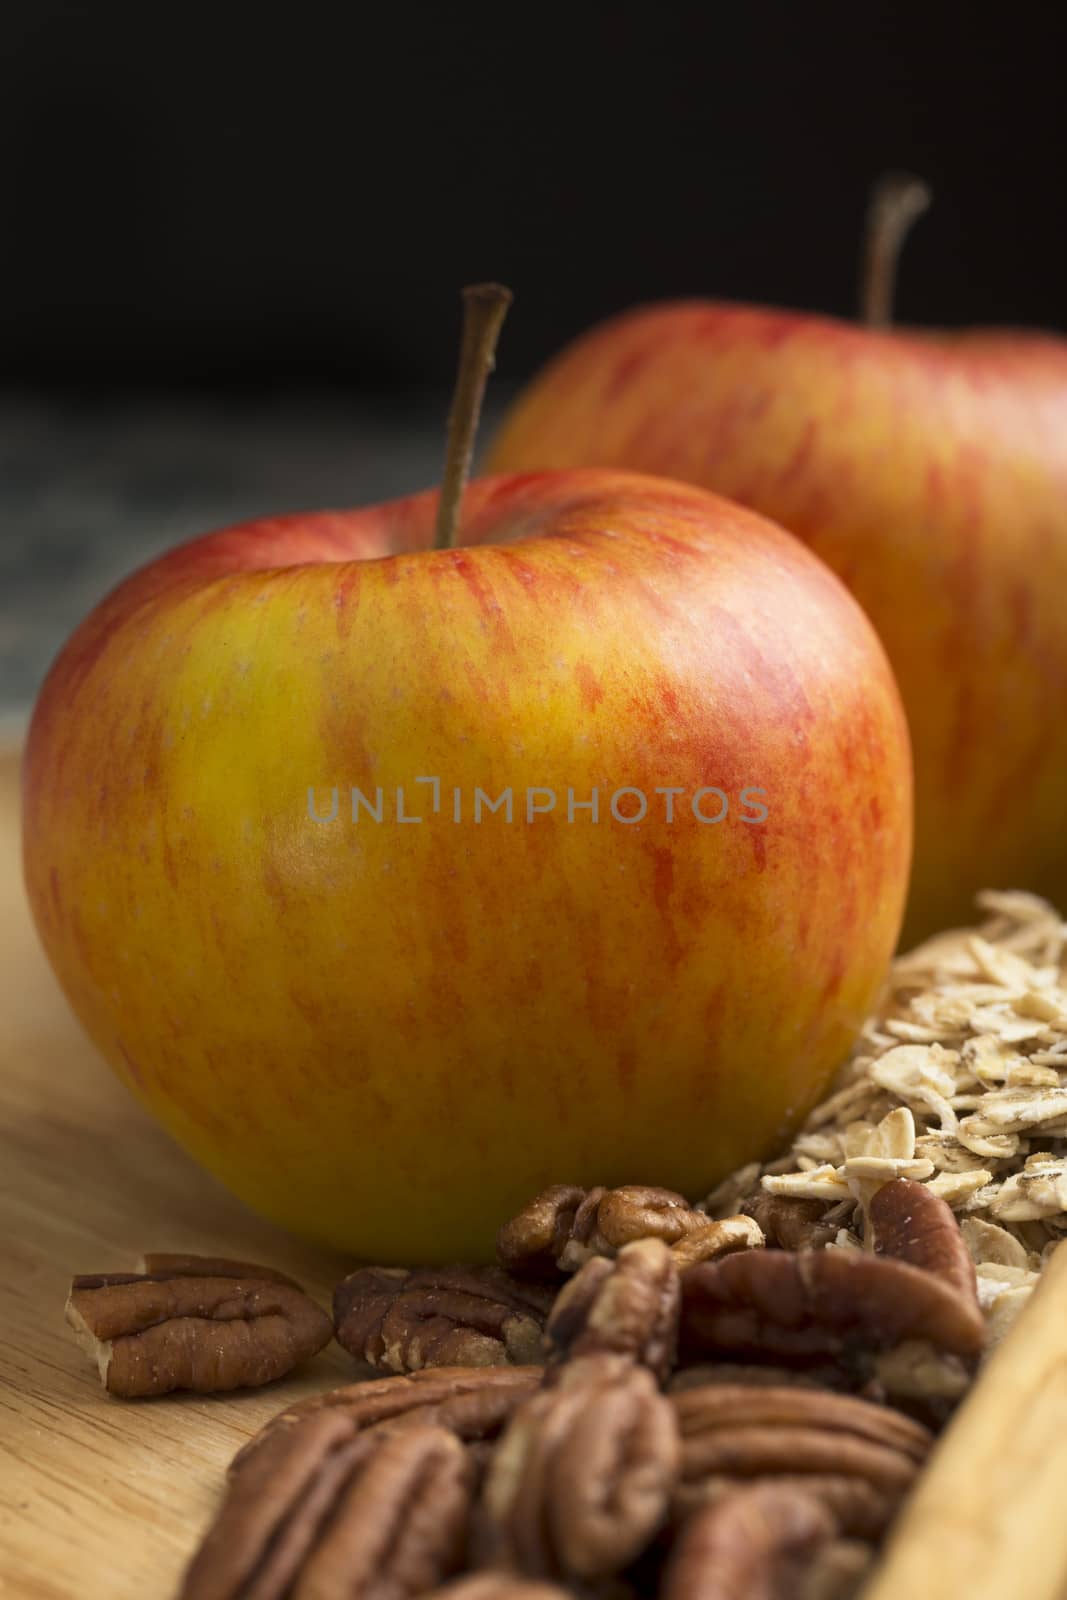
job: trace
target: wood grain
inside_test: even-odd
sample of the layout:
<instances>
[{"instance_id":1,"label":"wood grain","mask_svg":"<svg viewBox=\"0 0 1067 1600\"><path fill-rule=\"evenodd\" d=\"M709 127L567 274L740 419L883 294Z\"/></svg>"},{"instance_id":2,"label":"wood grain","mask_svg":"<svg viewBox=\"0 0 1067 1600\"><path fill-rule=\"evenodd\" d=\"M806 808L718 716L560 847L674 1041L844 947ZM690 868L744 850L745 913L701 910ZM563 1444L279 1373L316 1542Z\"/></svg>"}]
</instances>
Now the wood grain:
<instances>
[{"instance_id":1,"label":"wood grain","mask_svg":"<svg viewBox=\"0 0 1067 1600\"><path fill-rule=\"evenodd\" d=\"M184 1563L213 1512L228 1459L267 1418L293 1399L353 1377L352 1361L333 1345L298 1375L262 1390L209 1399L184 1396L141 1402L111 1400L65 1326L63 1308L70 1277L76 1272L127 1269L141 1249L189 1250L261 1261L291 1272L325 1304L345 1263L305 1247L252 1216L188 1159L127 1095L82 1036L40 952L23 894L18 849L17 758L11 750L0 751L0 968L4 1001L0 1018L0 1600L142 1600L173 1595Z\"/></svg>"}]
</instances>

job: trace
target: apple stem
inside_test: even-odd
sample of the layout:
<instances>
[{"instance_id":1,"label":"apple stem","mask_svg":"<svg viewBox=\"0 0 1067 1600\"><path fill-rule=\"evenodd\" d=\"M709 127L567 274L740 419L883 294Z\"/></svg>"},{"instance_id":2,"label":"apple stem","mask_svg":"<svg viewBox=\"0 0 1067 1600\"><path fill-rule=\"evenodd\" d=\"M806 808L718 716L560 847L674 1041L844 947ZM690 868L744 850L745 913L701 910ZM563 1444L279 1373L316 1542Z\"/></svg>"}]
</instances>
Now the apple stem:
<instances>
[{"instance_id":1,"label":"apple stem","mask_svg":"<svg viewBox=\"0 0 1067 1600\"><path fill-rule=\"evenodd\" d=\"M485 283L465 287L462 292L463 308L463 328L458 370L449 416L447 449L435 531L434 549L450 549L456 542L463 496L469 476L476 434L487 380L494 366L496 344L505 316L513 298L511 291L500 284Z\"/></svg>"},{"instance_id":2,"label":"apple stem","mask_svg":"<svg viewBox=\"0 0 1067 1600\"><path fill-rule=\"evenodd\" d=\"M894 291L900 252L905 239L915 221L930 206L932 195L929 186L921 179L909 173L891 172L880 178L872 188L867 213L864 259L860 293L861 318L866 325L876 328L889 327L892 321Z\"/></svg>"}]
</instances>

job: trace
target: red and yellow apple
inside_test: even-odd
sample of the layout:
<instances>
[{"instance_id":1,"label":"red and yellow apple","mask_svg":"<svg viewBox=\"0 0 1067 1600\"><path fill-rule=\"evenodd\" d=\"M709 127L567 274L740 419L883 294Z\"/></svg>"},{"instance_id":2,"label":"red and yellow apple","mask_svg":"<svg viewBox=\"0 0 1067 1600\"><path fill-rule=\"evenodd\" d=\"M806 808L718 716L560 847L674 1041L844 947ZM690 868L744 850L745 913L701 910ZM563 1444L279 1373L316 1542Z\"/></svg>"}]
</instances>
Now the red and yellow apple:
<instances>
[{"instance_id":1,"label":"red and yellow apple","mask_svg":"<svg viewBox=\"0 0 1067 1600\"><path fill-rule=\"evenodd\" d=\"M856 1035L897 939L910 855L910 751L897 689L874 631L842 584L794 538L704 491L623 473L577 472L480 480L468 489L460 548L431 550L436 493L359 511L292 516L233 528L189 543L130 577L84 623L56 661L35 709L24 766L25 874L42 940L73 1007L118 1074L190 1151L256 1209L303 1235L383 1261L487 1257L497 1225L546 1182L657 1181L695 1195L737 1163L771 1150L814 1102Z\"/></svg>"},{"instance_id":2,"label":"red and yellow apple","mask_svg":"<svg viewBox=\"0 0 1067 1600\"><path fill-rule=\"evenodd\" d=\"M1061 902L1067 895L1067 342L1052 337L991 331L944 334L869 328L793 312L701 301L641 308L596 328L559 355L520 397L491 454L491 471L591 466L652 472L706 486L770 517L797 535L842 578L873 620L897 675L913 738L916 789L915 863L906 939L969 918L973 893L985 884L1031 888Z\"/></svg>"}]
</instances>

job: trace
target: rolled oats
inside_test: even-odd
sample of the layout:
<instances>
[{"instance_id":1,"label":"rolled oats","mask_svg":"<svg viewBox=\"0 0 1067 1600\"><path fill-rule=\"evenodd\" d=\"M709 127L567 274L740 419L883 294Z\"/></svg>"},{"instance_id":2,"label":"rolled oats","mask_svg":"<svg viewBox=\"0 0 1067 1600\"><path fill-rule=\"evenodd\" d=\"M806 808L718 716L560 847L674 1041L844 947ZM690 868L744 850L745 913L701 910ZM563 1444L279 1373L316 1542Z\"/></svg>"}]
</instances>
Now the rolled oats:
<instances>
[{"instance_id":1,"label":"rolled oats","mask_svg":"<svg viewBox=\"0 0 1067 1600\"><path fill-rule=\"evenodd\" d=\"M940 934L894 961L882 999L837 1083L797 1136L789 1156L762 1168L761 1187L773 1196L824 1202L860 1201L863 1213L884 1183L903 1176L923 1183L958 1214L978 1272L979 1292L992 1343L1002 1335L1036 1284L1042 1262L1067 1231L1067 924L1051 905L1029 893L985 891L978 897L981 925ZM739 1180L756 1185L750 1168L720 1187L737 1204ZM855 1247L860 1237L844 1227L831 1247Z\"/></svg>"}]
</instances>

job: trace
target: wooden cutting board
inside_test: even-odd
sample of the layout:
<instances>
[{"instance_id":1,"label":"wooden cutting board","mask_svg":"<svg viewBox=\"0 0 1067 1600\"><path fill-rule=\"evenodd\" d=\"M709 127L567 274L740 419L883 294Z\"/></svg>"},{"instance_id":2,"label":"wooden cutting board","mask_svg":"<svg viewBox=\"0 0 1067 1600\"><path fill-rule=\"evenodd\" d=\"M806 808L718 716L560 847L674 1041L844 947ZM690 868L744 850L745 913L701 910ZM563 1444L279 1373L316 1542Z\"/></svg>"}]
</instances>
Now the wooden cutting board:
<instances>
[{"instance_id":1,"label":"wooden cutting board","mask_svg":"<svg viewBox=\"0 0 1067 1600\"><path fill-rule=\"evenodd\" d=\"M143 1249L191 1251L262 1261L293 1273L326 1305L344 1262L307 1249L250 1214L186 1157L131 1099L80 1032L41 953L26 905L19 866L18 753L0 747L0 1254L0 1600L168 1600L217 1503L226 1465L238 1446L275 1412L297 1397L353 1378L353 1363L334 1345L295 1376L261 1391L202 1399L188 1396L133 1403L110 1399L65 1325L63 1310L70 1279L77 1272L126 1270Z\"/></svg>"}]
</instances>

